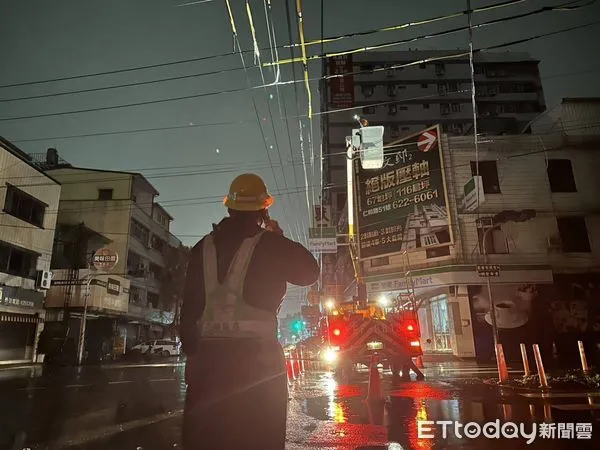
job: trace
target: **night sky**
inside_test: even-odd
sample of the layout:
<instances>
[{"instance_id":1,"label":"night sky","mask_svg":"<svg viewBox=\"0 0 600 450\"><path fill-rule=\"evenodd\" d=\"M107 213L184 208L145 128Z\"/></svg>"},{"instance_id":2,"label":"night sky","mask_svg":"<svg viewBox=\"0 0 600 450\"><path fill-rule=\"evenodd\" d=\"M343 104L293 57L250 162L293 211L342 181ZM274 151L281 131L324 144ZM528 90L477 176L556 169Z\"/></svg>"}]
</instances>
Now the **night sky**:
<instances>
[{"instance_id":1,"label":"night sky","mask_svg":"<svg viewBox=\"0 0 600 450\"><path fill-rule=\"evenodd\" d=\"M225 214L220 202L234 176L247 170L260 174L277 196L271 215L281 221L288 236L304 238L309 221L297 115L302 115L303 136L311 199L320 193L311 189L320 185L320 161L319 115L314 116L311 146L305 85L297 84L298 103L292 85L247 91L248 83L257 87L263 82L251 51L244 54L247 72L243 71L240 56L235 51L225 0L197 2L183 0L0 0L2 22L0 86L110 71L230 53L229 56L136 71L21 86L0 88L0 134L28 153L44 153L48 147L58 148L60 156L75 165L116 170L142 171L161 193L158 199L176 219L171 230L187 244L193 244ZM565 97L600 96L597 41L598 25L560 34L504 49L514 51L527 51L542 62L540 66L548 109ZM466 9L466 1L424 0L417 2L394 0L324 0L324 37L375 29L454 13ZM473 34L476 49L600 20L600 1L578 11L551 12L478 29ZM325 51L344 50L415 36L466 25L465 16L418 27L352 38L325 45ZM531 0L490 13L475 14L474 23L565 3L569 0ZM467 32L449 36L424 40L386 50L465 48L468 44ZM308 41L321 38L321 1L303 0L305 36ZM253 44L244 1L231 0L242 50L252 50ZM278 46L289 44L285 0L272 0L272 22ZM269 43L263 0L251 0L259 48L268 49ZM55 116L6 120L10 118L106 107L187 96L197 97L140 106ZM68 95L47 95L232 69L224 73L149 84ZM311 85L314 113L320 112L317 82ZM291 65L281 66L280 81L292 80ZM318 77L322 69L319 62L309 64L310 77ZM263 74L266 83L274 82L274 71L264 67ZM299 41L295 15L291 22L294 44ZM261 63L271 62L271 51L261 51ZM501 2L473 0L473 8ZM292 294L285 310L299 309ZM309 55L321 53L321 45L308 46ZM290 57L289 48L278 49L280 59ZM213 95L197 95L239 89L243 91ZM301 78L302 66L296 63L296 78ZM41 95L47 97L25 100L20 98ZM289 132L281 116L288 116ZM136 132L132 131L157 128L169 129ZM252 97L257 104L258 118L254 109ZM584 0L570 6L588 3Z\"/></svg>"}]
</instances>

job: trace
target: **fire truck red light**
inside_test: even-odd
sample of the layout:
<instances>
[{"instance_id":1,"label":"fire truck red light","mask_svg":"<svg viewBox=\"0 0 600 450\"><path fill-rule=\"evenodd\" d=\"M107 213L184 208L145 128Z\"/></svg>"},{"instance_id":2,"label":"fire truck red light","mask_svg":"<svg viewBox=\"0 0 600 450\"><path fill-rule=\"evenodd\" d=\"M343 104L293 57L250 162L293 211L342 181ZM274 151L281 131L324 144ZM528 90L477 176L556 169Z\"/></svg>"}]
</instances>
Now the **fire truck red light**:
<instances>
[{"instance_id":1,"label":"fire truck red light","mask_svg":"<svg viewBox=\"0 0 600 450\"><path fill-rule=\"evenodd\" d=\"M413 331L414 329L415 328L411 325L408 325L407 330L409 331Z\"/></svg>"},{"instance_id":2,"label":"fire truck red light","mask_svg":"<svg viewBox=\"0 0 600 450\"><path fill-rule=\"evenodd\" d=\"M333 332L333 333L335 336L339 336L341 333L342 332L338 329L334 329Z\"/></svg>"}]
</instances>

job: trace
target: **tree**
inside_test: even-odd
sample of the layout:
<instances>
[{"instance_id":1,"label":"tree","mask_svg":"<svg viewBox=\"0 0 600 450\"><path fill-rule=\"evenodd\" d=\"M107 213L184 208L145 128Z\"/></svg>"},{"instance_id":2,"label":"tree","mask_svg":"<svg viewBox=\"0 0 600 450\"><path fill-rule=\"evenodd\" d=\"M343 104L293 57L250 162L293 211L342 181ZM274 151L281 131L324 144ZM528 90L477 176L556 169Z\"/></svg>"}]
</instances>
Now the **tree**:
<instances>
[{"instance_id":1,"label":"tree","mask_svg":"<svg viewBox=\"0 0 600 450\"><path fill-rule=\"evenodd\" d=\"M165 271L161 286L161 290L160 294L162 306L170 310L174 310L175 315L172 325L175 328L179 325L179 319L180 305L182 301L187 269L191 248L183 246L175 247L167 246L163 253L165 261Z\"/></svg>"}]
</instances>

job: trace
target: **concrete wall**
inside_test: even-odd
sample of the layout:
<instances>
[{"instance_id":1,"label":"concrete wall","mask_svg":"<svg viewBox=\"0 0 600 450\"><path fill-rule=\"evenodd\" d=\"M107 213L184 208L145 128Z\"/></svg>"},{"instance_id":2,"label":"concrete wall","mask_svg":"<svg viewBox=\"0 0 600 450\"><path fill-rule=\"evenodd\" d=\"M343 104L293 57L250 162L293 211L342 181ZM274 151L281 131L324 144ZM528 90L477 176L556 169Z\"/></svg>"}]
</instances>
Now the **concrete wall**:
<instances>
[{"instance_id":1,"label":"concrete wall","mask_svg":"<svg viewBox=\"0 0 600 450\"><path fill-rule=\"evenodd\" d=\"M0 195L0 208L4 208L6 199L7 183L34 197L47 205L44 217L43 227L39 228L4 212L0 216L0 239L11 244L35 251L41 255L38 259L37 270L49 270L51 258L59 201L61 193L61 186L50 178L41 173L0 146L0 168L1 172ZM33 280L0 273L0 282L12 286L34 289L35 284Z\"/></svg>"}]
</instances>

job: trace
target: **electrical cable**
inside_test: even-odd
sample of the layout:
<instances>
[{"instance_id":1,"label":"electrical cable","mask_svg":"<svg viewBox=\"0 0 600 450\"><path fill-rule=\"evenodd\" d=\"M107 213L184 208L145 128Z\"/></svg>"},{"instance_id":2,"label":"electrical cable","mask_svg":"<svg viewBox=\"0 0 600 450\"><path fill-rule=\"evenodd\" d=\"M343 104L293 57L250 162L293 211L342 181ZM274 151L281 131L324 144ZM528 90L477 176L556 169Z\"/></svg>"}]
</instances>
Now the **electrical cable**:
<instances>
[{"instance_id":1,"label":"electrical cable","mask_svg":"<svg viewBox=\"0 0 600 450\"><path fill-rule=\"evenodd\" d=\"M417 41L455 34L464 31L468 31L469 26L465 26L414 37L412 38L384 43L342 51L321 54L308 57L307 61L330 58L340 56L356 54L386 48L407 44ZM572 1L555 6L545 6L533 11L500 18L487 21L473 26L473 28L479 28L504 22L533 16L549 12L559 11L560 12L571 11L575 9L567 9L564 6L574 3ZM280 64L289 64L299 62L305 63L303 59L288 59L277 62ZM587 4L576 9L587 7L597 0L592 0Z\"/></svg>"},{"instance_id":2,"label":"electrical cable","mask_svg":"<svg viewBox=\"0 0 600 450\"><path fill-rule=\"evenodd\" d=\"M246 88L240 88L175 97L165 99L151 100L126 104L69 111L65 111L49 113L16 117L0 118L0 122L48 117L102 111L170 102L175 101L198 98L215 95L228 94L254 90L272 86L272 84L264 86L250 86ZM355 71L342 74L334 74L323 77L309 78L307 82L316 81L323 79L327 80L335 78L340 78L368 73L373 73L395 69L404 68L416 65L468 56L469 52L462 52L453 54L436 57L432 57L408 63L392 65L387 67L377 68L367 71ZM477 53L503 48L536 40L541 38L594 26L600 24L600 20L592 22L537 35L530 37L472 50ZM276 83L279 85L284 85L295 84L299 82L307 84L306 80L295 80ZM322 116L323 112L314 114ZM312 118L312 110L310 114Z\"/></svg>"},{"instance_id":3,"label":"electrical cable","mask_svg":"<svg viewBox=\"0 0 600 450\"><path fill-rule=\"evenodd\" d=\"M126 68L84 74L65 76L41 80L30 81L0 85L0 89L26 86L49 83L101 76L117 74L162 67L167 67L177 65L203 61L233 56L237 54L235 50L232 52L217 54L200 57L184 59L167 62L137 66ZM443 19L449 19L461 14L462 12L430 19L427 21L435 21ZM504 7L503 3L509 3L511 2L505 2L498 4L489 6L484 8L495 8ZM254 48L241 51L244 53L254 53ZM358 37L364 32L352 34ZM279 46L278 49L284 49L289 46ZM337 37L333 37L325 39L337 39ZM241 66L239 69L232 70L244 70ZM395 26L400 27L408 24ZM261 50L270 50L265 48ZM290 40L290 44L294 41ZM508 4L505 6L511 6Z\"/></svg>"}]
</instances>

